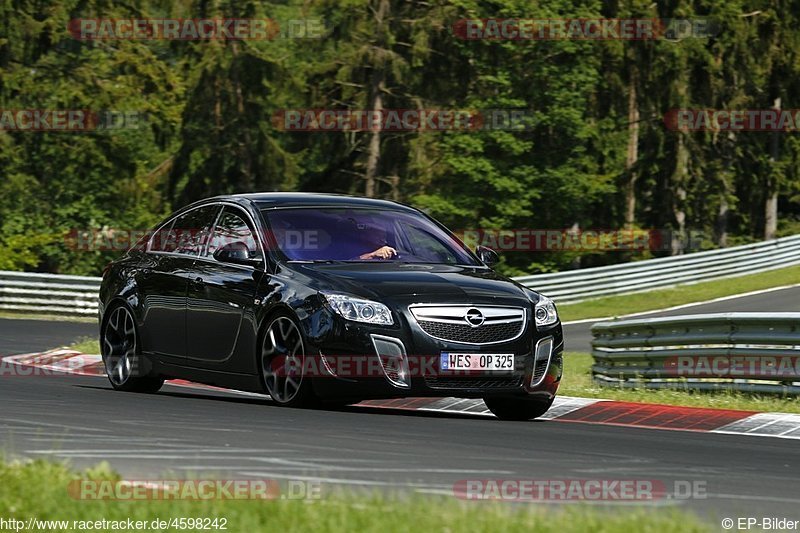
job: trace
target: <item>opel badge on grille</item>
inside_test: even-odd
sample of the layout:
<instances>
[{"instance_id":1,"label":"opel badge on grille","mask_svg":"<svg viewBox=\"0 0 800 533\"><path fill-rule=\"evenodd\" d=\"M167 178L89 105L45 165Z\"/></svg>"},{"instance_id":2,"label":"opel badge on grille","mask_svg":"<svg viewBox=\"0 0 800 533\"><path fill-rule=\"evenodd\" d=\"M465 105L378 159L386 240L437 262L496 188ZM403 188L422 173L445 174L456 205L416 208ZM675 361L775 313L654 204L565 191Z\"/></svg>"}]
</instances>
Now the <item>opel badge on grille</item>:
<instances>
[{"instance_id":1,"label":"opel badge on grille","mask_svg":"<svg viewBox=\"0 0 800 533\"><path fill-rule=\"evenodd\" d=\"M477 327L481 326L485 322L485 318L481 311L475 308L471 308L466 311L464 318L469 325L473 327Z\"/></svg>"}]
</instances>

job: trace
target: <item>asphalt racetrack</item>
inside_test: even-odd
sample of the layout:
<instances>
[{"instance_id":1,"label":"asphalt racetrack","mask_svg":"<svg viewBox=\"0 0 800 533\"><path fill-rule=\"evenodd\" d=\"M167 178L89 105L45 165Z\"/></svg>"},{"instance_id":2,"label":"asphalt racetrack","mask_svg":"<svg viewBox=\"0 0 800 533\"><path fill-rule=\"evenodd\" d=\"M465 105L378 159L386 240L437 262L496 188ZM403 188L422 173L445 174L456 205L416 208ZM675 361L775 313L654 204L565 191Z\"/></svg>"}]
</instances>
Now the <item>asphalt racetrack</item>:
<instances>
[{"instance_id":1,"label":"asphalt racetrack","mask_svg":"<svg viewBox=\"0 0 800 533\"><path fill-rule=\"evenodd\" d=\"M505 422L491 418L454 414L404 411L357 406L334 410L305 410L277 408L264 398L170 385L154 396L115 392L104 378L68 375L28 377L1 373L0 378L0 441L7 456L66 460L78 468L106 461L128 478L150 479L170 473L180 478L194 477L300 479L355 488L400 489L450 495L456 481L468 479L654 479L668 486L688 482L704 488L705 498L664 499L632 505L671 506L692 510L716 522L723 517L764 516L800 519L800 446L796 440L774 438L633 428L559 421ZM49 349L97 332L95 324L4 319L0 320L0 353L4 356ZM683 309L668 314L737 311L797 311L800 300L800 287ZM567 349L572 351L588 349L589 323L566 326Z\"/></svg>"}]
</instances>

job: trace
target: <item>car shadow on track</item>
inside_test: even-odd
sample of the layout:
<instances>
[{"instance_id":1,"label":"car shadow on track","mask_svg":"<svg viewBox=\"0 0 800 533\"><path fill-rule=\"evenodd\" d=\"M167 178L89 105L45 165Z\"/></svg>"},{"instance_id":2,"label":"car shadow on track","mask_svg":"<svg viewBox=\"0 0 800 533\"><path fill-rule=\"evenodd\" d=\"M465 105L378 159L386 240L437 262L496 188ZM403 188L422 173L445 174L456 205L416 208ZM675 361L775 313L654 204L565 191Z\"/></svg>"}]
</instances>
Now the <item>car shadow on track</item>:
<instances>
[{"instance_id":1,"label":"car shadow on track","mask_svg":"<svg viewBox=\"0 0 800 533\"><path fill-rule=\"evenodd\" d=\"M362 406L357 404L344 406L324 405L314 408L293 408L279 407L269 398L238 396L232 392L208 390L193 392L185 391L163 390L157 393L146 396L207 400L243 405L254 405L284 409L295 409L299 411L320 412L332 412L360 414L433 418L481 420L500 421L494 417L470 413L416 410L386 407ZM127 393L116 391L106 386L82 385L75 385L80 388L98 390L104 390L118 394L143 395L140 393ZM539 419L532 422L545 422Z\"/></svg>"}]
</instances>

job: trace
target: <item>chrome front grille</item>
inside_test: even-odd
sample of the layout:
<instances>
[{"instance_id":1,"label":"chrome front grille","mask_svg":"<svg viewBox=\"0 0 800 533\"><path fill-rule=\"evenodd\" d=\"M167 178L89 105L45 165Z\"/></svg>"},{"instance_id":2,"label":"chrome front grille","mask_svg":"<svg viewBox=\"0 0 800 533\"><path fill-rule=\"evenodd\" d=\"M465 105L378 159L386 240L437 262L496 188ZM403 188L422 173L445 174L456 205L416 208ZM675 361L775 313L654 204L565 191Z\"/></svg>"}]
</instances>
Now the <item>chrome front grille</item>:
<instances>
[{"instance_id":1,"label":"chrome front grille","mask_svg":"<svg viewBox=\"0 0 800 533\"><path fill-rule=\"evenodd\" d=\"M421 328L430 336L440 339L462 343L477 344L486 344L496 342L500 342L516 337L520 329L520 324L506 324L486 325L478 327L472 327L467 325L449 324L431 321L418 321Z\"/></svg>"},{"instance_id":2,"label":"chrome front grille","mask_svg":"<svg viewBox=\"0 0 800 533\"><path fill-rule=\"evenodd\" d=\"M510 341L520 336L524 331L526 320L525 309L513 307L456 305L446 306L412 305L409 309L420 327L425 333L434 338L452 342L481 345Z\"/></svg>"}]
</instances>

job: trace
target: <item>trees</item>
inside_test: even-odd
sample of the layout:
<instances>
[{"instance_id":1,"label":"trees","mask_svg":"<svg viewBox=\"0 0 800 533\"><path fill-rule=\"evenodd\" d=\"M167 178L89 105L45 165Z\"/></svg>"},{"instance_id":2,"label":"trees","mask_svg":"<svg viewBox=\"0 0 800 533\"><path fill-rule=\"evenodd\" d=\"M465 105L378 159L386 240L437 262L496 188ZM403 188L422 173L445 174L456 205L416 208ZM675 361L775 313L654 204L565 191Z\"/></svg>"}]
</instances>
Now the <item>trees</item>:
<instances>
[{"instance_id":1,"label":"trees","mask_svg":"<svg viewBox=\"0 0 800 533\"><path fill-rule=\"evenodd\" d=\"M170 54L177 62L188 87L177 150L169 175L168 196L174 204L182 204L211 195L266 189L290 189L297 185L297 159L284 148L280 133L272 129L270 115L273 108L297 101L291 96L297 90L289 59L293 50L282 40L210 40L173 42ZM192 2L183 13L189 12L198 18L230 18L243 19L276 17L265 4L253 1L241 2L229 0L217 2Z\"/></svg>"},{"instance_id":2,"label":"trees","mask_svg":"<svg viewBox=\"0 0 800 533\"><path fill-rule=\"evenodd\" d=\"M169 153L177 124L183 87L155 46L136 41L75 41L66 30L79 5L85 15L115 17L127 13L127 9L107 7L104 2L6 2L0 7L3 31L0 41L0 108L7 110L90 110L101 113L110 110L137 113L139 120L136 129L111 129L74 132L0 131L0 255L8 258L19 257L11 266L80 273L97 272L104 261L120 252L88 252L71 249L64 237L72 230L108 227L136 228L153 224L168 207L152 183L150 174Z\"/></svg>"},{"instance_id":3,"label":"trees","mask_svg":"<svg viewBox=\"0 0 800 533\"><path fill-rule=\"evenodd\" d=\"M779 98L783 109L797 109L800 34L797 30L798 1L765 0L752 7L741 0L719 3L683 0L665 5L642 1L507 0L491 4L474 0L317 0L274 3L259 1L140 0L122 6L99 1L36 2L0 1L0 109L115 109L147 116L137 128L83 133L0 131L0 268L21 268L95 274L115 252L80 252L64 245L64 233L76 229L122 228L144 229L172 208L209 195L256 190L301 190L340 192L390 198L421 207L455 229L646 228L704 231L710 245L727 245L797 229L800 143L793 133L676 131L665 128L664 116L672 109L767 109ZM79 17L124 17L322 19L327 27L323 38L189 41L79 41L67 33L68 20ZM712 18L719 30L710 38L677 37L653 40L465 40L456 29L460 20L493 18ZM382 109L467 110L484 120L484 127L443 131L375 131L295 132L282 130L271 118L285 109ZM633 259L639 255L575 250L568 253L506 253L502 267L509 274ZM497 128L491 111L524 113L523 128Z\"/></svg>"}]
</instances>

